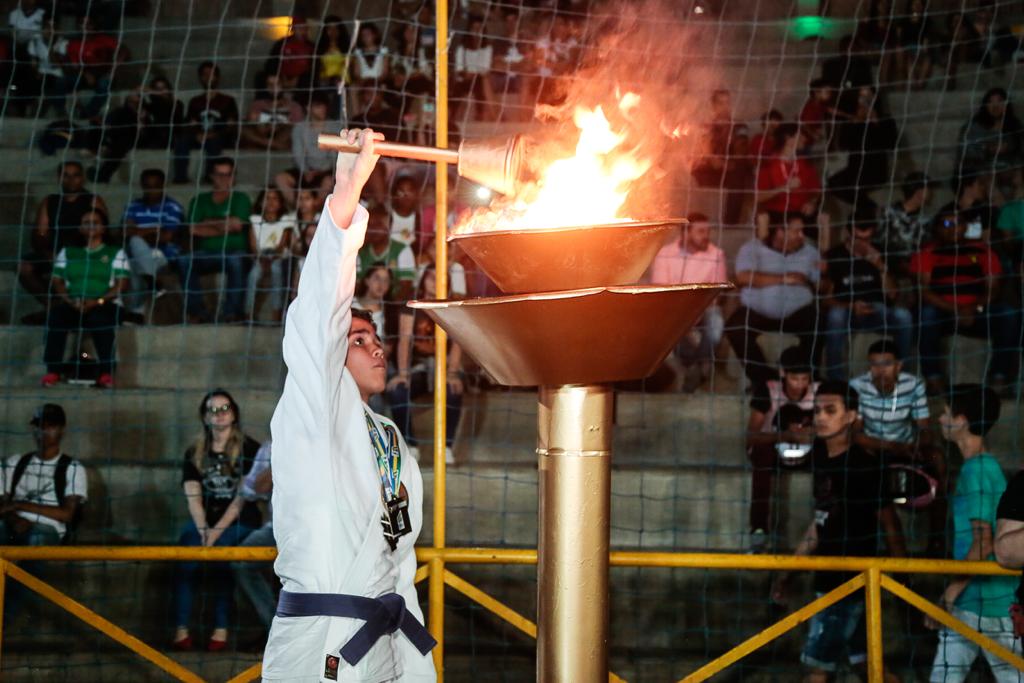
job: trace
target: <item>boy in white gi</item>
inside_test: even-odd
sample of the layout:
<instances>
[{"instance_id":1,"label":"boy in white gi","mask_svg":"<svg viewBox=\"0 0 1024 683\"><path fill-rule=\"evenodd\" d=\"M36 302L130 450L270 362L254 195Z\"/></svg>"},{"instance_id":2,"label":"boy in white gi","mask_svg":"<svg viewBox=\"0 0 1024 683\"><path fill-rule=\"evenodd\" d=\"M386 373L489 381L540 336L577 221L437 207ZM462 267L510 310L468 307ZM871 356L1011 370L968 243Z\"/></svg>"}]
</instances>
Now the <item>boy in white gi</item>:
<instances>
[{"instance_id":1,"label":"boy in white gi","mask_svg":"<svg viewBox=\"0 0 1024 683\"><path fill-rule=\"evenodd\" d=\"M370 319L352 311L357 258L367 224L367 212L358 203L359 195L378 159L372 148L379 135L368 131L342 131L341 135L362 148L360 154L339 154L334 187L308 253L298 293L287 315L283 349L289 373L271 424L274 522L279 554L274 567L284 586L264 656L263 675L265 681L435 681L436 675L430 651L435 643L425 629L413 582L416 569L414 544L422 525L422 481L417 465L392 422L374 413L366 403L371 395L385 389L386 367L379 339Z\"/></svg>"}]
</instances>

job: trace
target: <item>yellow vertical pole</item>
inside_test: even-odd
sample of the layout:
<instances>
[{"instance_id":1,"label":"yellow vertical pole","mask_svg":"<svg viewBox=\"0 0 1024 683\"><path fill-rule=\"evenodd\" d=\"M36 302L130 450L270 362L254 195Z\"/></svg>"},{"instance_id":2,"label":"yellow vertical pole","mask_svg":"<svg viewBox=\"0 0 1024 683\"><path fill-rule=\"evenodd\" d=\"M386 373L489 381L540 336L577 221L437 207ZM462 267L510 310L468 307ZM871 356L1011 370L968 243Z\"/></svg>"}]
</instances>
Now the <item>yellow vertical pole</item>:
<instances>
[{"instance_id":1,"label":"yellow vertical pole","mask_svg":"<svg viewBox=\"0 0 1024 683\"><path fill-rule=\"evenodd\" d=\"M866 573L866 597L867 657L868 683L883 683L884 675L882 633L881 594L881 575L878 567L872 567Z\"/></svg>"},{"instance_id":2,"label":"yellow vertical pole","mask_svg":"<svg viewBox=\"0 0 1024 683\"><path fill-rule=\"evenodd\" d=\"M3 619L5 596L5 592L7 580L6 575L6 560L0 559L0 650L2 650L3 634Z\"/></svg>"},{"instance_id":3,"label":"yellow vertical pole","mask_svg":"<svg viewBox=\"0 0 1024 683\"><path fill-rule=\"evenodd\" d=\"M447 335L439 326L435 326L434 439L433 547L440 549L445 548L446 476L445 450L446 446ZM448 143L448 0L436 0L435 15L436 41L435 61L436 65L435 118L436 146L446 150ZM438 299L446 298L448 290L447 212L447 164L439 161L436 166L435 192L436 295ZM433 652L438 682L443 683L444 579L444 562L439 556L430 560L430 574L428 588L429 615L428 622L429 630L438 643Z\"/></svg>"}]
</instances>

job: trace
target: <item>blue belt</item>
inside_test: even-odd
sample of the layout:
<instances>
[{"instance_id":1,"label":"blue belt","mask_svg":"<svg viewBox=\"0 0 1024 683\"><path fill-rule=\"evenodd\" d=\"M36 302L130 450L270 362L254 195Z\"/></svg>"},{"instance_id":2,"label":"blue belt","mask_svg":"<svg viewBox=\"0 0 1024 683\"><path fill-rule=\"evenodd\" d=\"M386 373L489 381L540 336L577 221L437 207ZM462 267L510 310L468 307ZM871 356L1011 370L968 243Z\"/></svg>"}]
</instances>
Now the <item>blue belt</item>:
<instances>
[{"instance_id":1,"label":"blue belt","mask_svg":"<svg viewBox=\"0 0 1024 683\"><path fill-rule=\"evenodd\" d=\"M340 650L341 657L349 664L354 666L362 659L379 638L400 629L421 654L426 655L438 643L406 607L404 599L398 593L389 593L376 598L339 594L311 593L294 593L281 590L276 615L282 617L325 616L353 618L364 620L364 624Z\"/></svg>"}]
</instances>

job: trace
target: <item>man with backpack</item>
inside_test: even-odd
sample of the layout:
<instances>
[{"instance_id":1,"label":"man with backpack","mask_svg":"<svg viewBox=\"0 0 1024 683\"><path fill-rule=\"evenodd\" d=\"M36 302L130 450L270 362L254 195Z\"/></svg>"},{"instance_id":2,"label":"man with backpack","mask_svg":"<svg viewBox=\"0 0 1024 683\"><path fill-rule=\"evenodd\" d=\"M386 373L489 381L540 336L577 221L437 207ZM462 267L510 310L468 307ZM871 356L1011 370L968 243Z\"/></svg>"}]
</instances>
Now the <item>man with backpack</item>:
<instances>
[{"instance_id":1,"label":"man with backpack","mask_svg":"<svg viewBox=\"0 0 1024 683\"><path fill-rule=\"evenodd\" d=\"M69 530L73 528L81 507L87 499L87 472L82 464L60 450L66 424L66 415L61 405L46 403L36 409L30 422L37 447L34 451L9 457L2 464L3 497L0 506L0 545L57 545L64 541Z\"/></svg>"}]
</instances>

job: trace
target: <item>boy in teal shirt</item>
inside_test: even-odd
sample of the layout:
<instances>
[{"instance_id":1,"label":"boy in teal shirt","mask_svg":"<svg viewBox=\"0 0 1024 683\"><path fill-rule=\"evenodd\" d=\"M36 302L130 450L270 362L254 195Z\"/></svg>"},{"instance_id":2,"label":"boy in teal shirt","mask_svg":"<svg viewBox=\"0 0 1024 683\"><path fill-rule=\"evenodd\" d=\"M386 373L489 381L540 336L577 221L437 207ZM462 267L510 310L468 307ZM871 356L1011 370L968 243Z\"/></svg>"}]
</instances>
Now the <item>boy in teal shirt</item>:
<instances>
[{"instance_id":1,"label":"boy in teal shirt","mask_svg":"<svg viewBox=\"0 0 1024 683\"><path fill-rule=\"evenodd\" d=\"M956 444L965 460L951 502L954 529L953 550L955 560L993 560L994 542L998 503L1006 487L1006 479L998 462L986 449L984 438L999 418L1001 400L993 390L976 384L964 384L953 387L950 398L940 419L943 435L947 440ZM1014 637L1009 608L1014 599L1016 577L998 576L956 577L949 583L941 598L941 605L970 627L981 632L1017 654L1021 652L1020 643ZM944 628L939 631L939 642L930 677L933 683L958 683L966 678L981 648L953 631ZM985 656L998 683L1021 682L1021 672L986 650Z\"/></svg>"}]
</instances>

